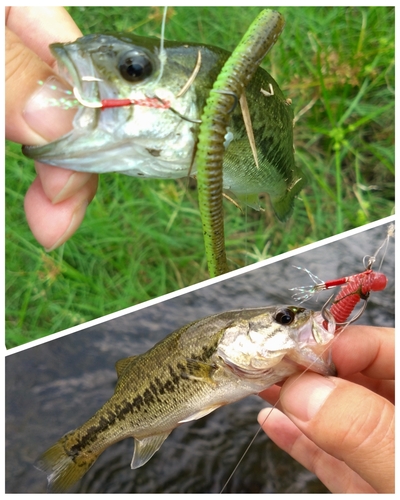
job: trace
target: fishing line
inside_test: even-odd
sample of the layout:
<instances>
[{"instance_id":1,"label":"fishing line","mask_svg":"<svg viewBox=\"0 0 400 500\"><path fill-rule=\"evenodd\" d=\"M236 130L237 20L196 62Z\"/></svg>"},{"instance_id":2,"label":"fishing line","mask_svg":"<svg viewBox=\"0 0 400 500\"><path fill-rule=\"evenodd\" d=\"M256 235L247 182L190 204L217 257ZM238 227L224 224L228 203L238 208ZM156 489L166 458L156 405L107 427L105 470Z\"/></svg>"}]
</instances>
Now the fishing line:
<instances>
[{"instance_id":1,"label":"fishing line","mask_svg":"<svg viewBox=\"0 0 400 500\"><path fill-rule=\"evenodd\" d=\"M258 429L236 465L223 486L219 493L223 493L223 492L242 462L257 437L262 429L263 426L268 419L274 409L276 409L281 399L280 395L276 402L270 409L270 411L262 423L260 424ZM310 364L296 379L292 384L296 381L300 379L306 372L310 370L313 365L331 348L332 344L335 340L342 332L348 325L347 325L336 333L334 338L330 344L325 348L323 350L319 357ZM327 306L332 297L330 297L323 307ZM331 321L335 322L333 317L331 314Z\"/></svg>"},{"instance_id":2,"label":"fishing line","mask_svg":"<svg viewBox=\"0 0 400 500\"><path fill-rule=\"evenodd\" d=\"M278 400L272 408L271 406L271 410L264 421L263 424L261 424L253 437L245 450L242 455L235 467L229 476L219 493L219 494L223 493L226 487L239 467L241 463L247 454L250 448L259 434L262 429L262 427L269 416L273 409L275 409L278 403L279 403L279 398Z\"/></svg>"},{"instance_id":3,"label":"fishing line","mask_svg":"<svg viewBox=\"0 0 400 500\"><path fill-rule=\"evenodd\" d=\"M233 470L225 483L219 493L223 493L223 492L237 470L253 444L262 429L263 426L270 416L273 410L276 409L281 399L280 395L276 402L270 409L270 411L262 423L260 424L258 429L243 453L241 457ZM310 370L313 365L331 348L333 342L335 342L338 337L351 322L350 322L342 328L336 333L334 338L330 344L323 350L319 357L315 360L293 381L291 385L301 378L306 372ZM332 297L330 297L323 307L324 307L328 304ZM330 320L334 320L333 316Z\"/></svg>"},{"instance_id":4,"label":"fishing line","mask_svg":"<svg viewBox=\"0 0 400 500\"><path fill-rule=\"evenodd\" d=\"M373 256L365 256L363 260L363 264L364 264L366 269L370 269L375 262L376 258L380 251L384 248L384 250L380 264L378 268L379 272L381 268L388 249L389 242L391 237L393 237L395 232L395 224L391 223L388 228L386 237L383 242L376 251ZM368 260L366 265L365 262L368 257Z\"/></svg>"},{"instance_id":5,"label":"fishing line","mask_svg":"<svg viewBox=\"0 0 400 500\"><path fill-rule=\"evenodd\" d=\"M344 323L336 323L335 319L328 308L334 296L332 294L321 309L321 315L326 322L333 321L338 329L333 339L323 350L319 357L310 364L292 383L292 384L301 378L306 372L310 371L313 365L329 350L346 328L360 317L363 313L367 304L368 298L364 299L364 306L358 314ZM261 424L226 481L219 493L223 493L256 439L274 409L276 409L281 399L280 395L277 401L270 409L270 411ZM391 224L388 229L386 238L376 251L372 257L365 256L363 259L363 264L366 258L368 258L368 264L371 268L381 250L385 247L384 253L381 260L379 268L381 268L388 248L388 243L390 239L394 234L395 228L394 224ZM324 283L319 278L309 271L305 269L316 285L319 282ZM303 298L302 302L306 301L308 297ZM292 266L301 269L300 267ZM304 292L305 287L302 288Z\"/></svg>"},{"instance_id":6,"label":"fishing line","mask_svg":"<svg viewBox=\"0 0 400 500\"><path fill-rule=\"evenodd\" d=\"M160 61L160 71L158 76L153 86L156 87L163 75L164 66L166 61L166 52L164 49L164 45L165 29L167 14L168 7L164 5L162 22L161 29L160 51L159 57Z\"/></svg>"},{"instance_id":7,"label":"fishing line","mask_svg":"<svg viewBox=\"0 0 400 500\"><path fill-rule=\"evenodd\" d=\"M262 429L264 425L270 416L273 410L277 408L277 407L280 402L281 398L279 397L275 404L270 408L270 411L262 423L260 424L258 429L253 437L236 465L226 481L219 493L222 494L229 483L239 467L245 457ZM331 346L331 344L326 348L325 348L318 359L316 360L299 375L295 381L293 381L291 385L298 380L308 371L309 371L313 364L317 362L323 355ZM345 328L344 328L339 331L335 337L332 342L334 342L336 338L340 335Z\"/></svg>"}]
</instances>

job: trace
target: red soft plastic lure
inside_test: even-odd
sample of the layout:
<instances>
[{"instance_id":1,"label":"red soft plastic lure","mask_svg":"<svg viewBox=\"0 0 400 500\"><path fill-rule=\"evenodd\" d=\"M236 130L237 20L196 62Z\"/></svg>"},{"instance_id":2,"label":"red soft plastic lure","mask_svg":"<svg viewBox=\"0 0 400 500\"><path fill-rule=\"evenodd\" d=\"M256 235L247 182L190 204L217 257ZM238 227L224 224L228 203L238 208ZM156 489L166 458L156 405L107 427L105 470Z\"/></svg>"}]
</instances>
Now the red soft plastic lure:
<instances>
[{"instance_id":1,"label":"red soft plastic lure","mask_svg":"<svg viewBox=\"0 0 400 500\"><path fill-rule=\"evenodd\" d=\"M386 286L387 282L387 278L383 273L367 270L361 273L337 280L325 283L327 289L333 286L340 285L342 280L344 280L345 285L336 297L330 309L330 312L333 316L338 324L345 323L356 306L361 299L367 299L371 291L382 291Z\"/></svg>"}]
</instances>

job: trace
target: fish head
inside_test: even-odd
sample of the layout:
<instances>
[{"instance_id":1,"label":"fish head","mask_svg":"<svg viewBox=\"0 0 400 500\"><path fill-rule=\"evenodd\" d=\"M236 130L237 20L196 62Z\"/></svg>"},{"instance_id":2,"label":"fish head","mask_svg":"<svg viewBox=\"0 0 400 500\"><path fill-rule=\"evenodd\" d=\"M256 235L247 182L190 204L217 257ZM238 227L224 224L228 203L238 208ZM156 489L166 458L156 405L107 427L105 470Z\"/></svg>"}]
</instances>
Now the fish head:
<instances>
[{"instance_id":1,"label":"fish head","mask_svg":"<svg viewBox=\"0 0 400 500\"><path fill-rule=\"evenodd\" d=\"M336 326L334 319L326 323L320 312L316 312L297 306L281 306L251 310L244 316L227 327L218 347L218 355L230 369L250 379L258 379L264 384L271 385L280 381L292 374L308 370L325 375L336 375L336 370L331 359L330 344L334 337Z\"/></svg>"},{"instance_id":2,"label":"fish head","mask_svg":"<svg viewBox=\"0 0 400 500\"><path fill-rule=\"evenodd\" d=\"M188 90L185 95L176 97L191 72L184 64L179 64L170 52L160 49L160 40L128 34L102 35L85 35L72 43L55 43L49 47L57 61L59 73L72 87L78 109L73 121L73 130L58 139L43 146L24 146L23 153L27 156L41 162L80 171L100 173L114 171L136 176L165 178L184 177L188 172L195 142L194 131L198 114L193 88ZM101 108L103 100L131 100L132 105Z\"/></svg>"}]
</instances>

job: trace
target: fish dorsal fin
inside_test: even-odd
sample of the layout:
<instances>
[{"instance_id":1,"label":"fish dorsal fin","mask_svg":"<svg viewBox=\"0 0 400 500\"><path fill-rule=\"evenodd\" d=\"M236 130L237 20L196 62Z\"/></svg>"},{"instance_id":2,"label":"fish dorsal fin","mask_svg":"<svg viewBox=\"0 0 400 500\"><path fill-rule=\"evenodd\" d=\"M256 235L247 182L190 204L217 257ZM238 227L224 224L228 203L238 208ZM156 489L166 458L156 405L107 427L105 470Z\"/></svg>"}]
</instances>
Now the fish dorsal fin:
<instances>
[{"instance_id":1,"label":"fish dorsal fin","mask_svg":"<svg viewBox=\"0 0 400 500\"><path fill-rule=\"evenodd\" d=\"M167 433L150 436L140 440L135 438L135 446L132 460L131 465L131 469L136 469L142 466L150 460L152 456L156 453L170 433L171 432L167 432Z\"/></svg>"},{"instance_id":2,"label":"fish dorsal fin","mask_svg":"<svg viewBox=\"0 0 400 500\"><path fill-rule=\"evenodd\" d=\"M125 369L128 364L135 358L138 356L136 355L125 358L123 358L117 361L115 365L115 367L118 377L120 377L122 373Z\"/></svg>"},{"instance_id":3,"label":"fish dorsal fin","mask_svg":"<svg viewBox=\"0 0 400 500\"><path fill-rule=\"evenodd\" d=\"M216 368L213 364L200 361L194 359L186 358L187 369L185 372L185 376L189 379L203 381L215 385L215 381L213 379L213 375Z\"/></svg>"},{"instance_id":4,"label":"fish dorsal fin","mask_svg":"<svg viewBox=\"0 0 400 500\"><path fill-rule=\"evenodd\" d=\"M203 409L180 421L179 420L179 424L199 419L207 415L217 409L224 405L222 404L216 404L218 405L211 406Z\"/></svg>"}]
</instances>

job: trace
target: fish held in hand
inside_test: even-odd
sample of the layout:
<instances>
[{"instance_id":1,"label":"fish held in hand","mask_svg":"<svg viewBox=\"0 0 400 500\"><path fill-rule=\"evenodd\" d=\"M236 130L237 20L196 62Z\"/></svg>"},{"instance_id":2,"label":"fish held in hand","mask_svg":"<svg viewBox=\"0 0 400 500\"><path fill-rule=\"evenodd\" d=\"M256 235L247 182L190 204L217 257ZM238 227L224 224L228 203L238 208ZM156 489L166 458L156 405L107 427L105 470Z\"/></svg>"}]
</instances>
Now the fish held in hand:
<instances>
[{"instance_id":1,"label":"fish held in hand","mask_svg":"<svg viewBox=\"0 0 400 500\"><path fill-rule=\"evenodd\" d=\"M98 173L119 172L133 176L152 178L180 178L196 174L196 166L193 162L202 112L211 88L230 53L219 48L200 44L165 41L161 51L157 39L128 34L88 35L68 44L54 43L50 48L57 61L60 74L71 84L79 101L71 132L45 146L23 146L23 154L44 163L79 171ZM258 162L256 166L251 145L248 138L241 108L234 98L225 143L225 152L223 164L223 188L243 202L258 209L260 193L268 193L279 220L284 220L290 215L294 199L305 185L305 178L294 162L293 139L293 112L275 80L260 67L245 91L251 120Z\"/></svg>"},{"instance_id":2,"label":"fish held in hand","mask_svg":"<svg viewBox=\"0 0 400 500\"><path fill-rule=\"evenodd\" d=\"M66 434L42 455L35 466L48 474L49 488L54 491L66 490L82 477L106 448L116 442L133 436L135 444L131 467L135 469L145 464L159 448L174 428L184 423L201 418L220 407L261 391L295 373L308 369L324 375L336 375L330 356L329 344L334 337L335 325L334 321L324 328L322 314L294 306L282 306L237 310L218 314L190 323L172 333L146 353L120 360L116 365L118 380L114 394L95 415L79 428Z\"/></svg>"}]
</instances>

